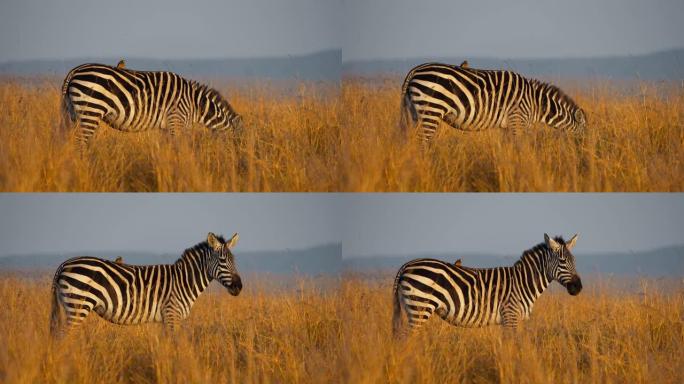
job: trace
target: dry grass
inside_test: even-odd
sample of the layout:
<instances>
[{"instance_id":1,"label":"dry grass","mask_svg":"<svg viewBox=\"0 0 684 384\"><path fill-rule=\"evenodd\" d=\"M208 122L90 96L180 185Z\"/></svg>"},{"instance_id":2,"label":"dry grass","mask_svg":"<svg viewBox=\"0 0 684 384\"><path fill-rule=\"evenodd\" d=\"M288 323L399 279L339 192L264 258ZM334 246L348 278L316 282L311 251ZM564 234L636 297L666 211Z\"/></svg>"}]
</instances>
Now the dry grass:
<instances>
[{"instance_id":1,"label":"dry grass","mask_svg":"<svg viewBox=\"0 0 684 384\"><path fill-rule=\"evenodd\" d=\"M400 80L394 79L385 83L369 85L359 80L345 80L341 92L332 84L300 84L295 92L285 96L272 85L256 82L243 87L222 89L245 119L247 130L245 139L235 147L230 138L197 129L175 138L159 133L126 134L104 127L99 130L89 151L82 157L73 142L58 134L60 116L58 82L47 82L29 86L7 80L0 85L0 191L397 191L684 191L684 87L642 84L627 93L610 84L595 84L587 89L565 88L587 112L589 123L587 135L580 140L544 127L511 138L498 129L470 134L443 126L433 147L425 153L415 139L405 143L397 134Z\"/></svg>"},{"instance_id":2,"label":"dry grass","mask_svg":"<svg viewBox=\"0 0 684 384\"><path fill-rule=\"evenodd\" d=\"M0 191L162 191L332 191L338 189L337 168L339 153L339 89L335 85L300 83L289 96L283 96L283 90L272 84L256 83L222 92L230 95L229 100L246 122L246 135L237 146L228 135L214 134L200 127L173 138L161 132L139 133L123 133L105 126L99 129L87 153L82 157L73 139L59 133L61 117L59 83L52 81L30 86L5 81L0 87Z\"/></svg>"},{"instance_id":3,"label":"dry grass","mask_svg":"<svg viewBox=\"0 0 684 384\"><path fill-rule=\"evenodd\" d=\"M391 337L391 278L374 283L348 278L332 281L332 289L321 290L316 281L302 280L290 288L265 289L263 284L246 281L244 293L235 298L217 288L201 296L190 316L173 336L165 335L159 325L125 327L112 325L94 316L58 345L48 341L49 276L36 280L7 276L0 279L0 346L0 381L8 383L50 382L281 382L527 382L531 383L616 382L684 382L684 286L663 290L644 280L638 294L619 293L608 284L591 284L576 298L556 290L542 296L531 319L518 332L506 333L499 327L476 329L455 328L435 319L406 342L394 342Z\"/></svg>"},{"instance_id":4,"label":"dry grass","mask_svg":"<svg viewBox=\"0 0 684 384\"><path fill-rule=\"evenodd\" d=\"M351 79L344 83L342 97L344 115L342 168L346 172L345 189L352 191L490 191L494 192L567 191L684 191L684 86L659 86L644 84L627 92L609 84L594 84L583 90L573 88L572 84L564 87L586 111L589 123L587 133L581 140L544 127L513 137L498 129L481 132L464 132L443 125L431 149L425 154L415 140L407 144L397 135L400 99L399 78L371 84L359 79Z\"/></svg>"}]
</instances>

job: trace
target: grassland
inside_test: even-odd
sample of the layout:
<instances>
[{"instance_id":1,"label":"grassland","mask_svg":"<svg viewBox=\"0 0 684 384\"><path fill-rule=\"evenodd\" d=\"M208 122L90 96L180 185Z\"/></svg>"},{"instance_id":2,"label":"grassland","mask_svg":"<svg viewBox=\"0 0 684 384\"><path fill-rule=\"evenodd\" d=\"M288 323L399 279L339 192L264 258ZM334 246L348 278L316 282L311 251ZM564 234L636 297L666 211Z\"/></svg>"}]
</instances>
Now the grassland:
<instances>
[{"instance_id":1,"label":"grassland","mask_svg":"<svg viewBox=\"0 0 684 384\"><path fill-rule=\"evenodd\" d=\"M102 382L241 382L315 383L322 382L394 383L423 382L500 382L504 383L641 382L684 382L684 288L679 281L666 290L653 280L644 280L633 294L621 292L609 281L589 283L581 295L573 298L557 289L545 294L536 305L532 318L517 332L507 333L498 327L475 329L455 328L435 319L405 342L395 342L391 336L390 276L373 282L352 277L328 280L324 290L318 280L302 279L288 288L272 289L265 283L245 280L245 289L239 297L233 297L217 287L201 297L180 330L170 336L158 325L124 327L112 325L94 316L60 343L50 343L48 332L50 276L38 279L4 276L0 278L0 346L0 381L8 383L59 382L79 383Z\"/></svg>"},{"instance_id":2,"label":"grassland","mask_svg":"<svg viewBox=\"0 0 684 384\"><path fill-rule=\"evenodd\" d=\"M158 131L146 133L123 133L102 125L88 150L82 156L71 132L62 134L59 81L45 81L29 85L17 82L4 82L0 87L0 191L109 191L173 192L216 191L330 191L339 189L337 169L339 154L339 89L336 85L301 83L285 92L280 85L255 82L229 89L220 89L243 118L248 128L238 145L229 135L215 134L200 127L173 137Z\"/></svg>"},{"instance_id":3,"label":"grassland","mask_svg":"<svg viewBox=\"0 0 684 384\"><path fill-rule=\"evenodd\" d=\"M443 126L433 146L424 152L416 140L402 141L397 132L400 78L381 82L368 83L358 79L344 80L341 89L333 84L300 83L292 92L283 93L276 85L257 81L238 87L218 87L245 119L246 135L237 145L231 139L199 128L173 138L158 132L130 134L103 127L98 131L89 150L82 157L72 138L60 133L59 81L32 82L0 81L0 191L405 191L684 191L684 88L680 85L636 84L628 90L609 83L580 84L563 86L587 112L589 123L586 136L579 139L542 126L513 138L498 129L469 134Z\"/></svg>"},{"instance_id":4,"label":"grassland","mask_svg":"<svg viewBox=\"0 0 684 384\"><path fill-rule=\"evenodd\" d=\"M684 87L677 85L635 84L628 88L609 83L570 83L562 86L587 113L588 123L586 135L582 138L576 138L546 127L539 127L516 137L495 128L484 132L463 132L444 125L439 130L433 146L426 153L415 140L406 144L397 133L400 99L400 79L391 78L381 82L369 82L362 79L350 79L343 84L342 101L345 117L342 144L343 153L341 169L346 172L345 189L353 191L487 191L495 192L636 191L684 191Z\"/></svg>"}]
</instances>

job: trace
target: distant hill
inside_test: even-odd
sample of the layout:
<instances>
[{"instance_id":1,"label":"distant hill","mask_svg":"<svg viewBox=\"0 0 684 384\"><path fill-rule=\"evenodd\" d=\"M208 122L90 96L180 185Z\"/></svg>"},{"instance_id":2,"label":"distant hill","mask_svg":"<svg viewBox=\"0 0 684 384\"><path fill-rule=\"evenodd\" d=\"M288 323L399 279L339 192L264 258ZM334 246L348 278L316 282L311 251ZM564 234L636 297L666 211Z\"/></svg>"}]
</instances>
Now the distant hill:
<instances>
[{"instance_id":1,"label":"distant hill","mask_svg":"<svg viewBox=\"0 0 684 384\"><path fill-rule=\"evenodd\" d=\"M236 252L238 268L241 273L261 273L287 275L297 274L306 275L338 275L344 272L356 272L365 273L395 271L405 262L414 258L434 258L453 262L459 257L465 266L480 267L509 266L519 259L519 255L511 256L463 253L416 254L409 256L391 256L381 255L343 258L342 244L337 243L295 250ZM640 252L608 253L589 254L580 252L576 254L579 273L594 273L606 275L643 276L657 277L661 276L684 277L684 245ZM118 256L123 256L125 262L133 264L149 264L172 263L178 258L179 254L159 254L135 252L92 252L59 254L12 255L0 258L0 271L44 272L53 270L63 261L76 255L94 255L113 260Z\"/></svg>"},{"instance_id":2,"label":"distant hill","mask_svg":"<svg viewBox=\"0 0 684 384\"><path fill-rule=\"evenodd\" d=\"M684 277L684 245L676 246L641 252L588 254L580 252L576 252L578 273L588 273L642 276L661 276ZM439 254L419 254L400 257L376 256L356 257L344 258L345 270L355 272L396 270L404 263L411 259L418 258L433 258L452 262L461 257L463 265L474 267L482 267L509 266L519 259L519 255L513 256L497 256L478 254L441 253Z\"/></svg>"},{"instance_id":3,"label":"distant hill","mask_svg":"<svg viewBox=\"0 0 684 384\"><path fill-rule=\"evenodd\" d=\"M602 78L618 80L632 80L636 79L653 80L672 80L679 81L684 80L684 48L642 55L588 58L515 59L464 57L428 57L403 59L353 61L345 61L342 65L343 76L368 76L373 74L404 75L414 66L426 62L444 62L458 65L464 60L468 59L470 67L488 69L505 69L514 70L529 76L552 78L556 77L567 78Z\"/></svg>"},{"instance_id":4,"label":"distant hill","mask_svg":"<svg viewBox=\"0 0 684 384\"><path fill-rule=\"evenodd\" d=\"M283 79L322 80L339 81L341 74L341 50L330 50L307 55L265 58L240 58L185 60L180 59L168 60L129 57L125 57L127 68L143 70L164 70L173 71L185 76L223 78L256 78ZM0 75L11 76L31 76L38 75L63 77L72 68L83 63L94 62L115 65L121 57L97 58L92 57L66 60L41 60L13 61L0 63Z\"/></svg>"}]
</instances>

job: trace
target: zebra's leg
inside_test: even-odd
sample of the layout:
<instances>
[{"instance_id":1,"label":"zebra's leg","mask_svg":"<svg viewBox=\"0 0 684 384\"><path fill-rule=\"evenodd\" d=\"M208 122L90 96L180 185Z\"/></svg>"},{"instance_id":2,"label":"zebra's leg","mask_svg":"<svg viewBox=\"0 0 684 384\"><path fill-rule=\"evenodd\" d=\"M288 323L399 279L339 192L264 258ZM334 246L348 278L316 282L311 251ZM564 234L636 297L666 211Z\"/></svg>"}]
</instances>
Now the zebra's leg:
<instances>
[{"instance_id":1,"label":"zebra's leg","mask_svg":"<svg viewBox=\"0 0 684 384\"><path fill-rule=\"evenodd\" d=\"M504 305L501 313L502 319L502 324L504 328L510 331L518 328L521 317L520 311L519 311L517 306L512 304L507 304L509 305Z\"/></svg>"},{"instance_id":2,"label":"zebra's leg","mask_svg":"<svg viewBox=\"0 0 684 384\"><path fill-rule=\"evenodd\" d=\"M435 305L429 299L414 296L409 298L408 302L404 302L404 308L407 314L409 332L414 333L420 329L431 317L435 310Z\"/></svg>"},{"instance_id":3,"label":"zebra's leg","mask_svg":"<svg viewBox=\"0 0 684 384\"><path fill-rule=\"evenodd\" d=\"M178 328L180 321L182 317L179 312L175 309L173 305L168 304L163 310L162 315L164 326L165 332L169 332L172 333Z\"/></svg>"},{"instance_id":4,"label":"zebra's leg","mask_svg":"<svg viewBox=\"0 0 684 384\"><path fill-rule=\"evenodd\" d=\"M436 133L440 120L430 116L429 117L421 118L419 124L419 130L418 134L424 146L426 147L430 145Z\"/></svg>"},{"instance_id":5,"label":"zebra's leg","mask_svg":"<svg viewBox=\"0 0 684 384\"><path fill-rule=\"evenodd\" d=\"M514 139L526 130L528 130L531 126L529 121L521 111L517 108L516 108L509 112L509 115L504 125L502 126L505 130L510 138Z\"/></svg>"},{"instance_id":6,"label":"zebra's leg","mask_svg":"<svg viewBox=\"0 0 684 384\"><path fill-rule=\"evenodd\" d=\"M78 119L76 126L77 131L76 132L77 141L79 145L81 152L83 152L88 148L90 140L99 126L100 119L92 116L83 116Z\"/></svg>"},{"instance_id":7,"label":"zebra's leg","mask_svg":"<svg viewBox=\"0 0 684 384\"><path fill-rule=\"evenodd\" d=\"M66 325L61 329L61 334L69 333L81 326L92 310L95 304L86 298L82 297L78 297L73 294L62 298L63 306L66 316Z\"/></svg>"}]
</instances>

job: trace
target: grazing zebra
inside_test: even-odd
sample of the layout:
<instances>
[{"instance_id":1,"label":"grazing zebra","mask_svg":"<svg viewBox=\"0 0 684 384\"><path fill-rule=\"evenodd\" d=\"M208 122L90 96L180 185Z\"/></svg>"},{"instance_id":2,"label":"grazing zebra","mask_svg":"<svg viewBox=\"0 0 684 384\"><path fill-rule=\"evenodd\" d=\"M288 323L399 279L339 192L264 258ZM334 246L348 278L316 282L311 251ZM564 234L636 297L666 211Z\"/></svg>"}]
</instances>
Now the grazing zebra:
<instances>
[{"instance_id":1,"label":"grazing zebra","mask_svg":"<svg viewBox=\"0 0 684 384\"><path fill-rule=\"evenodd\" d=\"M535 301L554 279L564 286L571 295L576 295L582 290L582 283L576 270L574 257L571 252L577 239L577 234L566 243L560 236L553 239L544 234L545 241L524 252L521 257L513 266L481 269L461 266L433 259L418 259L407 262L399 270L394 282L394 302L393 327L395 336L403 332L403 321L402 310L406 313L410 329L418 329L435 313L448 322L454 325L469 327L476 327L491 324L502 324L507 327L516 327L520 320L529 318Z\"/></svg>"},{"instance_id":2,"label":"grazing zebra","mask_svg":"<svg viewBox=\"0 0 684 384\"><path fill-rule=\"evenodd\" d=\"M455 128L467 131L476 131L496 127L508 129L515 133L538 122L566 131L582 133L586 125L586 119L583 110L557 87L532 79L527 79L512 71L472 69L465 60L460 66L435 63L426 63L413 68L407 75L402 88L401 128L404 132L411 126L420 126L420 135L428 143L434 135L438 126L441 121Z\"/></svg>"},{"instance_id":3,"label":"grazing zebra","mask_svg":"<svg viewBox=\"0 0 684 384\"><path fill-rule=\"evenodd\" d=\"M66 329L71 329L81 324L91 311L110 322L118 324L139 324L147 322L162 322L173 330L179 322L187 317L195 301L212 280L216 279L235 297L241 292L242 284L231 250L238 241L238 233L226 242L223 237L209 233L206 240L184 251L183 255L173 264L142 266L122 264L94 257L78 257L67 260L58 267L53 280L52 293L51 334L60 337ZM66 328L63 323L62 309L66 314Z\"/></svg>"},{"instance_id":4,"label":"grazing zebra","mask_svg":"<svg viewBox=\"0 0 684 384\"><path fill-rule=\"evenodd\" d=\"M123 59L117 67L100 64L83 64L71 70L65 78L62 89L63 108L67 125L76 125L78 141L85 147L101 122L105 122L113 128L123 131L134 132L156 129L168 130L173 135L177 129L184 129L195 123L203 125L211 130L220 131L230 129L241 130L241 118L217 91L194 81L185 79L174 73L168 72L153 72L135 71L126 68Z\"/></svg>"}]
</instances>

